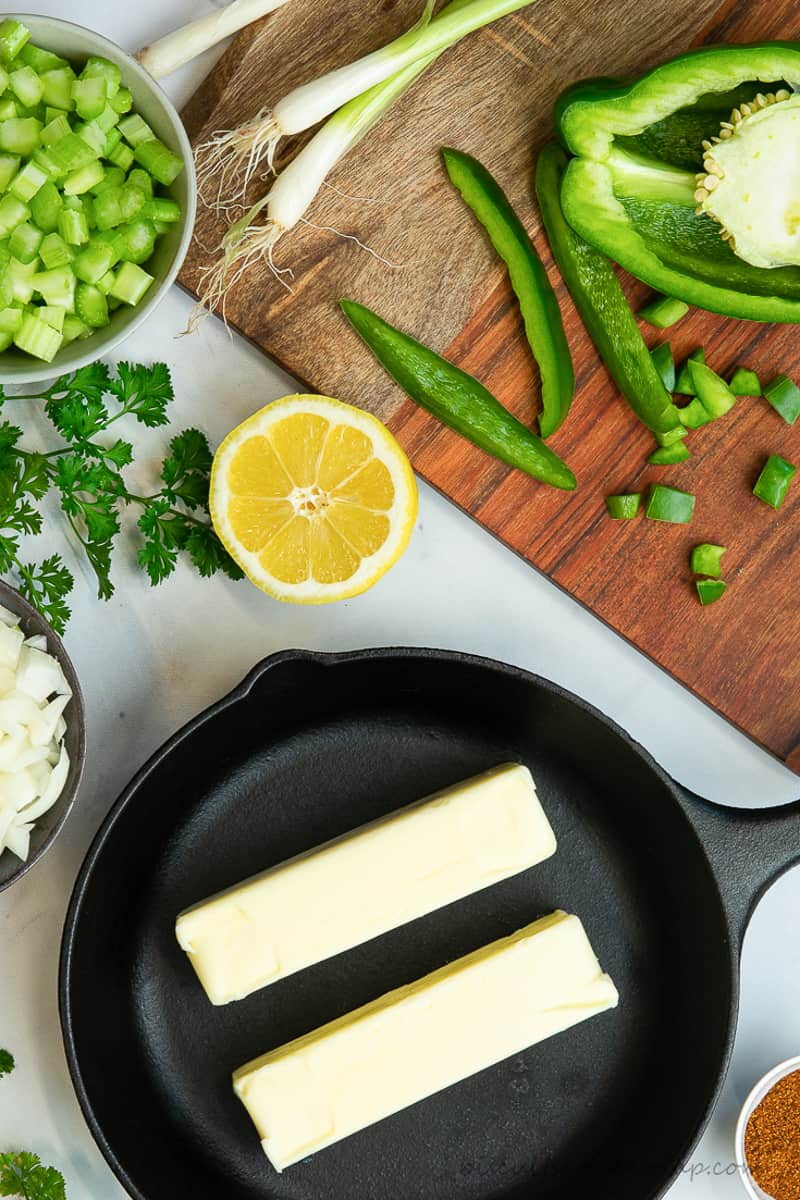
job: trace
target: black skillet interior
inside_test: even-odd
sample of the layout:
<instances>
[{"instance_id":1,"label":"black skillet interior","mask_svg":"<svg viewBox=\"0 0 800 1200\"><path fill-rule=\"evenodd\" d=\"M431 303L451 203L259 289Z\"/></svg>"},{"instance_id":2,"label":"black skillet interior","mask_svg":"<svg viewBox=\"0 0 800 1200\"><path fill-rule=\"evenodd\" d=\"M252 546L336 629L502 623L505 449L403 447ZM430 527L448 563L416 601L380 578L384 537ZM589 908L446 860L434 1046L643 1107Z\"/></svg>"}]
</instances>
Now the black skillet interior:
<instances>
[{"instance_id":1,"label":"black skillet interior","mask_svg":"<svg viewBox=\"0 0 800 1200\"><path fill-rule=\"evenodd\" d=\"M128 1191L140 1200L318 1200L510 1200L529 1196L572 1199L589 1189L624 1200L657 1196L678 1169L703 1123L726 1056L736 988L725 916L705 855L663 776L624 735L567 694L523 672L459 655L401 651L332 657L287 653L252 678L250 690L193 723L140 773L97 838L79 880L66 926L62 960L62 1018L71 1070L85 1114L102 1149ZM259 1054L558 907L580 914L602 964L619 986L620 1006L366 1130L278 1175L264 1156L254 1129L230 1087L231 1070ZM173 936L178 911L224 886L428 793L508 759L529 765L560 845L554 858L529 871L221 1009L210 1006Z\"/></svg>"}]
</instances>

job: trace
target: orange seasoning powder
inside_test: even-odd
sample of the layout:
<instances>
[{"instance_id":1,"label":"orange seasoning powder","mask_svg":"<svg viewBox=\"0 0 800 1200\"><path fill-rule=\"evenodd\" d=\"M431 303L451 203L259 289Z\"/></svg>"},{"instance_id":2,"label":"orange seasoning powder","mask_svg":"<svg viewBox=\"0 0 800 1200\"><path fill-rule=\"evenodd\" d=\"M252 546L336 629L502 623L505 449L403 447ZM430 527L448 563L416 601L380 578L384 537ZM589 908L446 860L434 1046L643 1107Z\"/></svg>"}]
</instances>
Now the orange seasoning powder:
<instances>
[{"instance_id":1,"label":"orange seasoning powder","mask_svg":"<svg viewBox=\"0 0 800 1200\"><path fill-rule=\"evenodd\" d=\"M744 1146L746 1163L753 1178L760 1188L775 1200L800 1200L800 1069L781 1078L767 1093L750 1116L745 1132Z\"/></svg>"}]
</instances>

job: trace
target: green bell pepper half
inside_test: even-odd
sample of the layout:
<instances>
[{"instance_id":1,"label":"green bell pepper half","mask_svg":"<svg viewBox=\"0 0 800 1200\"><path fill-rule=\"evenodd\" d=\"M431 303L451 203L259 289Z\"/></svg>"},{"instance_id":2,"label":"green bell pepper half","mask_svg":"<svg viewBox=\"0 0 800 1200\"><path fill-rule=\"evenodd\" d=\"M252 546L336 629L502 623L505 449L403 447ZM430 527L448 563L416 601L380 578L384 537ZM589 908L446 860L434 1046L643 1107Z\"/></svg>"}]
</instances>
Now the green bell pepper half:
<instances>
[{"instance_id":1,"label":"green bell pepper half","mask_svg":"<svg viewBox=\"0 0 800 1200\"><path fill-rule=\"evenodd\" d=\"M745 262L721 239L719 226L705 214L695 213L695 173L703 168L702 140L713 137L734 106L763 92L800 83L800 43L776 42L763 44L711 46L693 50L659 66L631 84L602 78L578 83L561 95L556 106L556 128L572 156L562 186L562 209L571 226L587 242L658 291L704 309L738 318L787 323L800 322L800 267L760 268Z\"/></svg>"}]
</instances>

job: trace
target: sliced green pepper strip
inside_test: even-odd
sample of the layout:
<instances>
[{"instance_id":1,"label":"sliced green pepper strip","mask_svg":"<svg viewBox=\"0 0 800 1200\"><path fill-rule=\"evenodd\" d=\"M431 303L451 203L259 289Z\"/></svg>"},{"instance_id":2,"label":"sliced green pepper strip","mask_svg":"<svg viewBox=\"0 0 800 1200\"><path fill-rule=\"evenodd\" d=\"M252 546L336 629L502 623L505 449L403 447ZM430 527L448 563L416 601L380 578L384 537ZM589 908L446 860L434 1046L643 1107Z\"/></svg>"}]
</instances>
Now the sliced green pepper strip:
<instances>
[{"instance_id":1,"label":"sliced green pepper strip","mask_svg":"<svg viewBox=\"0 0 800 1200\"><path fill-rule=\"evenodd\" d=\"M692 361L703 363L705 362L705 353L703 348L700 347L690 353L678 372L674 391L681 395L695 395L694 386L691 380L688 363Z\"/></svg>"},{"instance_id":2,"label":"sliced green pepper strip","mask_svg":"<svg viewBox=\"0 0 800 1200\"><path fill-rule=\"evenodd\" d=\"M764 396L775 410L789 425L793 425L800 415L800 390L786 375L779 375L764 388Z\"/></svg>"},{"instance_id":3,"label":"sliced green pepper strip","mask_svg":"<svg viewBox=\"0 0 800 1200\"><path fill-rule=\"evenodd\" d=\"M568 413L574 393L574 370L559 305L543 264L528 234L499 185L486 168L470 155L445 146L442 155L449 178L486 231L494 248L506 265L523 319L527 339L540 371L542 396L542 412L539 419L541 437L549 437L561 426Z\"/></svg>"},{"instance_id":4,"label":"sliced green pepper strip","mask_svg":"<svg viewBox=\"0 0 800 1200\"><path fill-rule=\"evenodd\" d=\"M695 213L696 172L704 170L702 143L719 133L721 119L729 120L731 105L800 82L800 44L776 41L768 44L707 46L682 55L658 67L632 83L594 79L571 87L559 100L556 113L558 130L573 158L566 173L562 191L563 211L572 228L593 246L658 291L711 311L739 318L784 322L800 322L800 267L759 267L743 260L719 234L719 226L704 213Z\"/></svg>"},{"instance_id":5,"label":"sliced green pepper strip","mask_svg":"<svg viewBox=\"0 0 800 1200\"><path fill-rule=\"evenodd\" d=\"M652 520L680 524L688 524L692 520L695 504L695 498L692 494L661 484L653 484L650 489L646 510L646 516Z\"/></svg>"},{"instance_id":6,"label":"sliced green pepper strip","mask_svg":"<svg viewBox=\"0 0 800 1200\"><path fill-rule=\"evenodd\" d=\"M627 520L635 518L639 511L641 503L641 493L609 495L605 497L606 506L610 517L615 520Z\"/></svg>"},{"instance_id":7,"label":"sliced green pepper strip","mask_svg":"<svg viewBox=\"0 0 800 1200\"><path fill-rule=\"evenodd\" d=\"M660 296L639 310L638 317L658 329L667 329L679 321L689 310L689 306L682 301L668 296Z\"/></svg>"},{"instance_id":8,"label":"sliced green pepper strip","mask_svg":"<svg viewBox=\"0 0 800 1200\"><path fill-rule=\"evenodd\" d=\"M733 394L737 396L759 396L763 393L758 375L748 368L739 366L735 369L728 386Z\"/></svg>"},{"instance_id":9,"label":"sliced green pepper strip","mask_svg":"<svg viewBox=\"0 0 800 1200\"><path fill-rule=\"evenodd\" d=\"M660 447L649 456L647 462L653 465L671 465L685 461L691 457L691 453L685 442L679 441L666 446Z\"/></svg>"},{"instance_id":10,"label":"sliced green pepper strip","mask_svg":"<svg viewBox=\"0 0 800 1200\"><path fill-rule=\"evenodd\" d=\"M753 489L753 494L776 510L780 509L784 501L789 488L797 469L793 464L776 455L770 455L765 464Z\"/></svg>"},{"instance_id":11,"label":"sliced green pepper strip","mask_svg":"<svg viewBox=\"0 0 800 1200\"><path fill-rule=\"evenodd\" d=\"M715 420L724 415L736 404L737 398L722 378L718 375L705 364L690 359L687 363L689 373L696 396L711 419Z\"/></svg>"},{"instance_id":12,"label":"sliced green pepper strip","mask_svg":"<svg viewBox=\"0 0 800 1200\"><path fill-rule=\"evenodd\" d=\"M554 257L582 319L602 359L631 408L643 423L658 435L681 428L679 411L672 401L654 364L618 279L608 259L594 250L569 227L561 208L560 193L567 157L562 148L554 142L544 146L538 157L535 185L543 222Z\"/></svg>"},{"instance_id":13,"label":"sliced green pepper strip","mask_svg":"<svg viewBox=\"0 0 800 1200\"><path fill-rule=\"evenodd\" d=\"M704 579L695 581L696 589L702 606L707 606L719 600L725 593L727 586L724 581L715 579Z\"/></svg>"},{"instance_id":14,"label":"sliced green pepper strip","mask_svg":"<svg viewBox=\"0 0 800 1200\"><path fill-rule=\"evenodd\" d=\"M717 544L703 543L697 545L692 549L690 561L691 570L695 574L716 578L720 578L722 571L721 560L728 548Z\"/></svg>"},{"instance_id":15,"label":"sliced green pepper strip","mask_svg":"<svg viewBox=\"0 0 800 1200\"><path fill-rule=\"evenodd\" d=\"M367 308L344 298L340 303L347 318L386 371L414 401L444 424L496 458L544 483L567 490L576 488L575 476L566 464L535 434L518 420L477 380L417 341L393 327Z\"/></svg>"},{"instance_id":16,"label":"sliced green pepper strip","mask_svg":"<svg viewBox=\"0 0 800 1200\"><path fill-rule=\"evenodd\" d=\"M676 380L676 368L670 344L667 340L650 351L652 360L661 378L666 390L671 393L674 388Z\"/></svg>"}]
</instances>

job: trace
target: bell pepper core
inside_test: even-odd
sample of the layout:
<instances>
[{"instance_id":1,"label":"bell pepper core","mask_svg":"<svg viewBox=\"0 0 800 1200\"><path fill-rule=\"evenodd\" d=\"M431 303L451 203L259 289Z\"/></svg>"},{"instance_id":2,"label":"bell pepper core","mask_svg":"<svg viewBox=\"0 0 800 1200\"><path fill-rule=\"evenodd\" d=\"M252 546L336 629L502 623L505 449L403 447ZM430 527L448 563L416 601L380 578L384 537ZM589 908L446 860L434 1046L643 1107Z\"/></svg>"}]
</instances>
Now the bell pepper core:
<instances>
[{"instance_id":1,"label":"bell pepper core","mask_svg":"<svg viewBox=\"0 0 800 1200\"><path fill-rule=\"evenodd\" d=\"M627 520L635 518L639 511L641 503L641 493L608 495L604 498L609 516L615 520Z\"/></svg>"},{"instance_id":2,"label":"bell pepper core","mask_svg":"<svg viewBox=\"0 0 800 1200\"><path fill-rule=\"evenodd\" d=\"M584 81L566 90L556 105L556 123L561 137L572 156L562 187L563 213L576 232L594 247L654 289L707 310L738 318L793 323L800 321L800 265L786 265L785 246L793 237L789 224L779 219L783 203L790 203L791 172L776 175L781 137L789 137L792 107L800 104L787 90L800 82L800 45L789 41L742 46L733 44L700 47L663 64L631 83L605 79ZM767 162L763 181L753 174L754 214L748 227L745 197L738 192L745 174L742 156L749 152ZM724 194L734 199L735 213L715 201ZM740 254L731 231L741 237ZM738 125L746 127L744 140L737 133ZM711 140L722 134L723 146Z\"/></svg>"},{"instance_id":3,"label":"bell pepper core","mask_svg":"<svg viewBox=\"0 0 800 1200\"><path fill-rule=\"evenodd\" d=\"M800 390L786 375L779 375L764 388L764 396L775 410L789 425L793 425L800 415Z\"/></svg>"},{"instance_id":4,"label":"bell pepper core","mask_svg":"<svg viewBox=\"0 0 800 1200\"><path fill-rule=\"evenodd\" d=\"M737 396L759 396L763 393L758 375L748 368L741 367L736 368L728 386L733 394Z\"/></svg>"},{"instance_id":5,"label":"bell pepper core","mask_svg":"<svg viewBox=\"0 0 800 1200\"><path fill-rule=\"evenodd\" d=\"M694 547L691 552L690 565L691 569L694 574L712 577L716 579L720 579L722 570L721 563L722 556L726 553L727 548L718 544L702 543Z\"/></svg>"},{"instance_id":6,"label":"bell pepper core","mask_svg":"<svg viewBox=\"0 0 800 1200\"><path fill-rule=\"evenodd\" d=\"M753 489L753 494L776 510L780 509L784 501L789 488L797 469L793 464L776 455L770 455L763 468Z\"/></svg>"},{"instance_id":7,"label":"bell pepper core","mask_svg":"<svg viewBox=\"0 0 800 1200\"><path fill-rule=\"evenodd\" d=\"M668 341L658 345L650 351L652 360L662 379L665 388L668 392L672 392L675 386L676 378L676 368L670 344Z\"/></svg>"},{"instance_id":8,"label":"bell pepper core","mask_svg":"<svg viewBox=\"0 0 800 1200\"><path fill-rule=\"evenodd\" d=\"M561 426L568 413L574 393L574 370L559 305L543 264L528 234L499 185L486 168L470 155L444 146L441 152L449 178L486 231L495 250L506 265L523 319L527 339L540 371L543 410L538 420L542 438L549 437Z\"/></svg>"},{"instance_id":9,"label":"bell pepper core","mask_svg":"<svg viewBox=\"0 0 800 1200\"><path fill-rule=\"evenodd\" d=\"M638 316L642 320L659 329L667 329L679 321L689 311L689 306L682 301L668 296L660 296L639 310Z\"/></svg>"},{"instance_id":10,"label":"bell pepper core","mask_svg":"<svg viewBox=\"0 0 800 1200\"><path fill-rule=\"evenodd\" d=\"M691 361L705 363L705 354L704 349L700 347L690 353L686 360L682 365L678 373L674 390L677 394L695 396L694 387L691 380L688 363Z\"/></svg>"},{"instance_id":11,"label":"bell pepper core","mask_svg":"<svg viewBox=\"0 0 800 1200\"><path fill-rule=\"evenodd\" d=\"M688 524L692 520L695 504L695 498L692 494L661 484L653 484L650 489L646 510L646 516L650 519L665 522L680 524Z\"/></svg>"},{"instance_id":12,"label":"bell pepper core","mask_svg":"<svg viewBox=\"0 0 800 1200\"><path fill-rule=\"evenodd\" d=\"M649 456L647 462L653 465L673 465L688 460L691 456L691 452L684 442L679 441L667 446L660 447Z\"/></svg>"},{"instance_id":13,"label":"bell pepper core","mask_svg":"<svg viewBox=\"0 0 800 1200\"><path fill-rule=\"evenodd\" d=\"M574 474L546 443L518 420L475 378L409 336L391 326L368 308L343 298L339 304L348 320L384 369L415 402L441 422L483 450L510 466L518 468L539 481L564 490L574 490L577 485Z\"/></svg>"},{"instance_id":14,"label":"bell pepper core","mask_svg":"<svg viewBox=\"0 0 800 1200\"><path fill-rule=\"evenodd\" d=\"M676 429L681 430L676 436L683 437L679 413L663 383L640 332L638 325L610 262L575 234L565 219L561 206L561 186L567 159L565 152L557 143L551 142L542 149L537 160L535 186L543 223L554 258L586 328L599 354L629 405L642 422L659 436Z\"/></svg>"},{"instance_id":15,"label":"bell pepper core","mask_svg":"<svg viewBox=\"0 0 800 1200\"><path fill-rule=\"evenodd\" d=\"M707 606L717 601L724 595L727 585L722 580L712 579L704 579L695 581L696 589L702 606Z\"/></svg>"}]
</instances>

